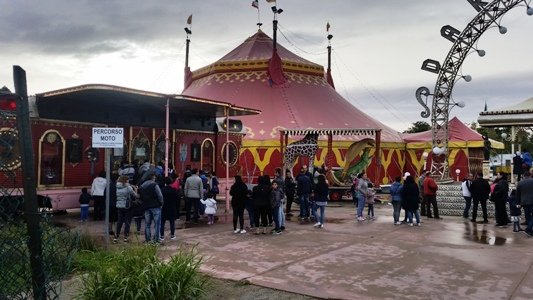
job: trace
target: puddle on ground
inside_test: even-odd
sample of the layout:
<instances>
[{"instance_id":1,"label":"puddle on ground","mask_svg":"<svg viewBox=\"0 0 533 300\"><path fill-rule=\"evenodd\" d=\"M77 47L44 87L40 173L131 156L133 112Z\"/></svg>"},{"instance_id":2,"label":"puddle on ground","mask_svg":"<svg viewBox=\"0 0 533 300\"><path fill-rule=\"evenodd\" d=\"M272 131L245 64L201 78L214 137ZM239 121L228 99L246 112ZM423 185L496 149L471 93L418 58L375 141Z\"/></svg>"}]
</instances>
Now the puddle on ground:
<instances>
[{"instance_id":1,"label":"puddle on ground","mask_svg":"<svg viewBox=\"0 0 533 300\"><path fill-rule=\"evenodd\" d=\"M465 222L465 231L464 238L467 240L482 244L497 246L503 245L512 241L513 240L502 237L497 236L487 230L487 226L475 224L471 224L470 222Z\"/></svg>"}]
</instances>

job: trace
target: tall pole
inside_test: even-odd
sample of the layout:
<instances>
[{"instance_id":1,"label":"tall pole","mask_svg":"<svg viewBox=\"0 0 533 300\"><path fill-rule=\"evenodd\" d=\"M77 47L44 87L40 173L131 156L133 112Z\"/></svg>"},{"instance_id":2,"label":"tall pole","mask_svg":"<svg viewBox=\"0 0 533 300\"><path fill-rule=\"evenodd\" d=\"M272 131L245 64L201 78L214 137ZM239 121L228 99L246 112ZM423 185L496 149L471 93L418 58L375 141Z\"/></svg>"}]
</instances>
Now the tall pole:
<instances>
[{"instance_id":1,"label":"tall pole","mask_svg":"<svg viewBox=\"0 0 533 300\"><path fill-rule=\"evenodd\" d=\"M47 298L46 283L43 267L42 252L42 234L40 226L40 216L38 213L38 207L36 187L37 185L35 167L32 144L32 137L30 123L27 89L26 72L19 66L13 66L13 72L15 91L18 96L16 108L17 120L17 128L19 135L19 144L21 151L21 165L23 177L24 201L24 215L26 220L29 237L28 246L30 253L30 263L32 271L32 286L34 299L43 300Z\"/></svg>"},{"instance_id":2,"label":"tall pole","mask_svg":"<svg viewBox=\"0 0 533 300\"><path fill-rule=\"evenodd\" d=\"M166 115L165 134L165 169L164 173L165 177L168 177L169 157L169 108L169 98L167 98L166 109Z\"/></svg>"},{"instance_id":3,"label":"tall pole","mask_svg":"<svg viewBox=\"0 0 533 300\"><path fill-rule=\"evenodd\" d=\"M104 230L105 242L107 248L109 245L109 232L112 230L109 226L109 222L110 200L110 182L111 178L110 176L111 170L110 166L111 158L111 148L105 148L105 160L106 178L106 182L105 205L105 232Z\"/></svg>"},{"instance_id":4,"label":"tall pole","mask_svg":"<svg viewBox=\"0 0 533 300\"><path fill-rule=\"evenodd\" d=\"M186 43L185 64L186 69L189 65L189 53L190 39L188 35L187 34Z\"/></svg>"},{"instance_id":5,"label":"tall pole","mask_svg":"<svg viewBox=\"0 0 533 300\"><path fill-rule=\"evenodd\" d=\"M278 22L275 18L273 21L273 49L276 50L277 48L277 24Z\"/></svg>"},{"instance_id":6,"label":"tall pole","mask_svg":"<svg viewBox=\"0 0 533 300\"><path fill-rule=\"evenodd\" d=\"M377 187L379 187L381 182L381 176L380 172L381 168L381 130L377 130L375 134L376 142L376 151L374 156L375 158L375 164L376 168L375 173L376 174L375 185Z\"/></svg>"},{"instance_id":7,"label":"tall pole","mask_svg":"<svg viewBox=\"0 0 533 300\"><path fill-rule=\"evenodd\" d=\"M225 141L226 149L225 157L226 165L226 170L225 168L226 176L226 186L225 190L226 204L226 212L229 212L230 205L229 194L229 107L225 107L225 112L226 132L226 143Z\"/></svg>"}]
</instances>

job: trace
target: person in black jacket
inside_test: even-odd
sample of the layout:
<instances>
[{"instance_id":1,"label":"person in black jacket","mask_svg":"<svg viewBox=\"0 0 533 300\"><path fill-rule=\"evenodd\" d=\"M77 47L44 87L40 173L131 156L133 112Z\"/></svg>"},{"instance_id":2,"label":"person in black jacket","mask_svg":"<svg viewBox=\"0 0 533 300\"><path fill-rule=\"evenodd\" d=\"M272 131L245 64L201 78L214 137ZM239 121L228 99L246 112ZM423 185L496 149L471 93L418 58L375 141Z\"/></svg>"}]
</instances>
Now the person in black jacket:
<instances>
[{"instance_id":1,"label":"person in black jacket","mask_svg":"<svg viewBox=\"0 0 533 300\"><path fill-rule=\"evenodd\" d=\"M252 196L254 207L255 217L255 233L257 234L261 233L266 234L267 230L268 222L268 216L269 210L271 213L270 202L270 195L271 189L270 180L268 175L265 175L258 178L258 185L255 186L252 191Z\"/></svg>"},{"instance_id":2,"label":"person in black jacket","mask_svg":"<svg viewBox=\"0 0 533 300\"><path fill-rule=\"evenodd\" d=\"M523 208L526 220L527 228L523 231L529 236L533 236L533 180L529 171L525 171L523 180L517 184L516 193L517 204Z\"/></svg>"},{"instance_id":3,"label":"person in black jacket","mask_svg":"<svg viewBox=\"0 0 533 300\"><path fill-rule=\"evenodd\" d=\"M287 200L286 205L286 216L289 217L294 216L291 212L292 203L293 203L296 190L296 184L290 170L286 170L284 183L285 191L285 195Z\"/></svg>"},{"instance_id":4,"label":"person in black jacket","mask_svg":"<svg viewBox=\"0 0 533 300\"><path fill-rule=\"evenodd\" d=\"M513 158L513 176L517 175L516 182L519 182L521 179L524 172L523 165L523 160L520 154L521 153L517 151L515 154L515 156Z\"/></svg>"},{"instance_id":5,"label":"person in black jacket","mask_svg":"<svg viewBox=\"0 0 533 300\"><path fill-rule=\"evenodd\" d=\"M163 205L163 196L160 188L156 181L156 173L152 173L147 176L148 180L147 180L139 187L140 199L144 207L145 231L145 242L149 243L152 241L159 244L160 242L161 209ZM151 233L151 225L153 219L155 230L153 236Z\"/></svg>"},{"instance_id":6,"label":"person in black jacket","mask_svg":"<svg viewBox=\"0 0 533 300\"><path fill-rule=\"evenodd\" d=\"M167 219L169 221L170 229L170 239L173 240L175 239L175 223L177 212L177 207L179 207L180 200L180 196L179 192L174 188L170 186L173 182L172 177L165 177L164 181L165 185L161 190L163 198L163 204L161 212L161 217L160 238L163 242L164 238L164 228Z\"/></svg>"},{"instance_id":7,"label":"person in black jacket","mask_svg":"<svg viewBox=\"0 0 533 300\"><path fill-rule=\"evenodd\" d=\"M409 175L405 178L402 190L401 189L402 205L406 212L409 226L413 226L413 214L416 219L416 225L420 226L419 201L419 196L420 194L418 186L413 177Z\"/></svg>"},{"instance_id":8,"label":"person in black jacket","mask_svg":"<svg viewBox=\"0 0 533 300\"><path fill-rule=\"evenodd\" d=\"M472 217L471 222L476 222L477 212L479 203L481 203L483 214L483 223L488 223L487 204L487 200L490 194L490 186L487 180L483 179L483 173L478 173L477 177L472 183L470 187L473 200L474 204L473 209L473 213Z\"/></svg>"},{"instance_id":9,"label":"person in black jacket","mask_svg":"<svg viewBox=\"0 0 533 300\"><path fill-rule=\"evenodd\" d=\"M497 176L497 181L493 192L491 196L491 201L493 201L495 206L495 212L496 226L499 227L506 226L510 221L507 214L506 208L506 204L508 200L509 186L507 180L507 174L504 172L499 172Z\"/></svg>"},{"instance_id":10,"label":"person in black jacket","mask_svg":"<svg viewBox=\"0 0 533 300\"><path fill-rule=\"evenodd\" d=\"M299 174L296 178L297 186L297 194L299 198L300 212L299 218L306 221L309 217L309 197L311 193L312 189L312 182L310 178L306 172L306 168L302 167Z\"/></svg>"},{"instance_id":11,"label":"person in black jacket","mask_svg":"<svg viewBox=\"0 0 533 300\"><path fill-rule=\"evenodd\" d=\"M244 228L244 211L246 204L247 197L248 191L247 185L243 181L241 175L235 175L235 183L231 186L230 193L232 197L231 202L233 213L233 227L234 233L246 233L246 230ZM237 229L237 220L239 223L240 229Z\"/></svg>"},{"instance_id":12,"label":"person in black jacket","mask_svg":"<svg viewBox=\"0 0 533 300\"><path fill-rule=\"evenodd\" d=\"M116 194L117 186L116 186L119 175L116 173L112 173L110 179L111 179L110 183L109 206L108 208L109 212L109 228L108 232L111 236L115 234L113 230L114 226L118 219L118 214L116 206L117 196ZM108 191L106 190L105 189L104 194L104 200ZM104 211L105 213L105 209L104 207Z\"/></svg>"}]
</instances>

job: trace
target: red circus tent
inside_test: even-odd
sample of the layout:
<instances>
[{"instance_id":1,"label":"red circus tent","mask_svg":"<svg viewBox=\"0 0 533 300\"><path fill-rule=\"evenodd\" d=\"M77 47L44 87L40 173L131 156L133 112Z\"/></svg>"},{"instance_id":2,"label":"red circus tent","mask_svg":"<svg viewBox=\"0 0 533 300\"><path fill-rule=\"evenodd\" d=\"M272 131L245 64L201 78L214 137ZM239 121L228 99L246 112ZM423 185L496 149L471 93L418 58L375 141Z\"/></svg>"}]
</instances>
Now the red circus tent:
<instances>
[{"instance_id":1,"label":"red circus tent","mask_svg":"<svg viewBox=\"0 0 533 300\"><path fill-rule=\"evenodd\" d=\"M245 141L253 140L266 147L268 140L279 140L279 129L296 128L308 129L347 128L367 128L382 129L381 141L386 142L403 143L399 133L363 112L341 96L328 82L323 67L300 57L278 44L277 51L273 51L273 40L259 29L255 34L217 61L209 65L192 72L192 81L185 88L182 94L203 98L220 100L260 110L262 114L242 118L247 131ZM282 70L279 70L279 58L281 58Z\"/></svg>"},{"instance_id":2,"label":"red circus tent","mask_svg":"<svg viewBox=\"0 0 533 300\"><path fill-rule=\"evenodd\" d=\"M465 174L482 171L484 142L481 134L470 128L462 122L456 116L448 122L448 135L449 137L447 158L450 171L450 175L455 178L456 170L459 170L459 174ZM426 167L426 171L430 163L425 163L423 156L424 152L429 153L432 148L432 130L409 134L402 134L406 143L405 160L405 170L416 176L420 175ZM504 145L500 142L490 139L492 148L499 149L503 149Z\"/></svg>"},{"instance_id":3,"label":"red circus tent","mask_svg":"<svg viewBox=\"0 0 533 300\"><path fill-rule=\"evenodd\" d=\"M448 148L483 148L483 142L482 135L469 127L462 122L456 117L453 117L448 124L448 131L449 143ZM422 148L426 148L430 149L432 145L432 130L408 134L403 134L403 138L406 143L406 149ZM503 144L497 141L491 140L492 147L498 149L503 149Z\"/></svg>"}]
</instances>

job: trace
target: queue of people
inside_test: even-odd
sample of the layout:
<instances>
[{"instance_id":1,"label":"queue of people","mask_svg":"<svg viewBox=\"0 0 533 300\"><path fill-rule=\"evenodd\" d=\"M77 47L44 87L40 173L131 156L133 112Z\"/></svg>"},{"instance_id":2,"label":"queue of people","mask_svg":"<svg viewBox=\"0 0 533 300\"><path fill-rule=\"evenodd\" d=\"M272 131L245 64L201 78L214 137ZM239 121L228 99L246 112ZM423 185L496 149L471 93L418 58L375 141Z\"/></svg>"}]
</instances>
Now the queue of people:
<instances>
[{"instance_id":1,"label":"queue of people","mask_svg":"<svg viewBox=\"0 0 533 300\"><path fill-rule=\"evenodd\" d=\"M175 175L163 178L161 170L146 162L135 169L126 161L118 173L111 176L110 189L110 232L116 243L122 234L124 242L128 241L131 223L135 222L137 232L140 233L142 220L145 220L144 233L146 242L161 243L165 238L165 223L169 223L170 239L175 239L175 221L179 218L180 200L184 198L185 222L196 224L202 214L207 215L208 225L214 224L217 210L216 196L219 192L219 181L214 175L187 168L182 180ZM329 188L324 172L319 169L312 175L304 164L295 179L289 170L276 169L274 177L266 175L259 177L258 184L251 189L244 183L241 176L237 175L230 191L233 214L233 233L245 234L248 229L257 234L266 234L271 226L270 233L278 235L286 229L286 218L293 216L291 209L296 196L299 206L298 220L303 223L315 220L315 228L324 228L326 208L329 196ZM480 172L475 178L470 174L461 182L461 190L465 203L463 217L477 224L478 209L481 204L483 223L488 223L487 201L494 202L496 227L503 227L512 223L514 232L522 231L521 225L526 225L524 232L533 237L533 182L530 172L526 171L516 189L510 190L507 175L501 171L491 185ZM440 219L437 198L438 185L427 171L417 180L407 171L402 178L396 177L390 188L394 225L407 224L411 226L421 226L420 217ZM357 223L375 219L374 208L376 192L364 171L354 178L351 190L356 208ZM87 222L89 202L94 200L94 220L101 220L105 207L106 183L105 172L101 172L93 181L90 191L84 187L80 196L80 222ZM244 210L248 212L249 228L245 227ZM523 208L527 222L519 223ZM401 210L405 211L403 221L400 221ZM368 206L367 217L364 217L364 207ZM509 203L510 217L507 212L507 203Z\"/></svg>"},{"instance_id":2,"label":"queue of people","mask_svg":"<svg viewBox=\"0 0 533 300\"><path fill-rule=\"evenodd\" d=\"M213 175L203 171L198 177L198 170L188 168L185 173L183 182L171 168L165 178L161 162L157 167L147 161L135 167L126 161L117 172L111 174L109 185L109 234L113 236L113 241L117 243L122 233L124 242L128 242L132 222L135 224L136 232L140 235L142 220L145 220L144 233L146 243L159 243L165 240L165 226L168 220L170 233L169 239L176 239L175 231L176 221L179 217L181 199L185 197L186 217L186 222L197 222L199 216L205 212L208 216L210 224L214 223L214 216L216 212L216 202L215 198L218 193L218 179ZM87 222L90 202L94 203L93 220L100 220L104 218L107 185L106 172L102 171L92 182L91 189L83 188L79 198L80 208L80 222Z\"/></svg>"}]
</instances>

